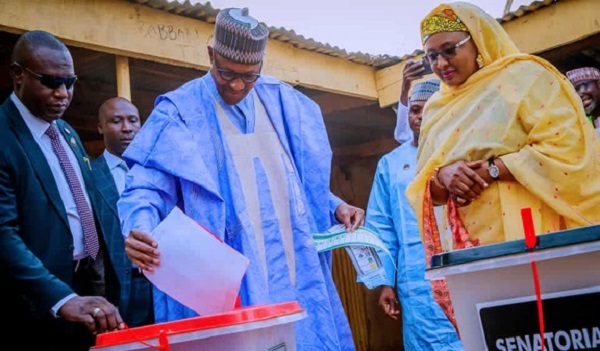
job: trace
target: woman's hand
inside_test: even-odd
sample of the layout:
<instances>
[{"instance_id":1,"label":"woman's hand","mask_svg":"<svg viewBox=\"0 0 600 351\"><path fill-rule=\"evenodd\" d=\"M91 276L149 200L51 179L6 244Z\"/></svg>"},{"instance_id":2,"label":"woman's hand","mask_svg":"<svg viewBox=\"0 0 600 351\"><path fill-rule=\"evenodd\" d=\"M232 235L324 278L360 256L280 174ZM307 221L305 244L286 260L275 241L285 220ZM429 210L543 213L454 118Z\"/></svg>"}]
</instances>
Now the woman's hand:
<instances>
[{"instance_id":1,"label":"woman's hand","mask_svg":"<svg viewBox=\"0 0 600 351\"><path fill-rule=\"evenodd\" d=\"M490 174L490 169L489 160L483 160L476 166L471 167L479 176L487 182L490 183L494 182L495 180L510 181L515 181L515 179L511 172L508 169L501 158L494 158L493 162L498 169L498 179L493 179Z\"/></svg>"},{"instance_id":2,"label":"woman's hand","mask_svg":"<svg viewBox=\"0 0 600 351\"><path fill-rule=\"evenodd\" d=\"M459 161L441 168L438 173L438 180L443 185L458 204L465 206L480 196L483 190L490 186L474 169L480 168L485 161L480 160L471 162Z\"/></svg>"}]
</instances>

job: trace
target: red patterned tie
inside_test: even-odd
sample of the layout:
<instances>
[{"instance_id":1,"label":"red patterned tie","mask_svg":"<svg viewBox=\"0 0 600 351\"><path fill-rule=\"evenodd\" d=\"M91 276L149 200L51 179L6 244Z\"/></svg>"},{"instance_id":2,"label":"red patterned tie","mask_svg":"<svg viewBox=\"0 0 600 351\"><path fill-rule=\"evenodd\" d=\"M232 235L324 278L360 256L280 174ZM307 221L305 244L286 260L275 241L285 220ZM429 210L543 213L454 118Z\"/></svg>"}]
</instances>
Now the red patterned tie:
<instances>
[{"instance_id":1,"label":"red patterned tie","mask_svg":"<svg viewBox=\"0 0 600 351\"><path fill-rule=\"evenodd\" d=\"M81 223L83 231L86 252L95 260L99 251L99 242L96 227L91 209L87 202L80 182L73 167L70 162L67 154L61 142L57 131L52 124L45 132L50 138L53 148L57 156L62 169L65 175L74 198Z\"/></svg>"}]
</instances>

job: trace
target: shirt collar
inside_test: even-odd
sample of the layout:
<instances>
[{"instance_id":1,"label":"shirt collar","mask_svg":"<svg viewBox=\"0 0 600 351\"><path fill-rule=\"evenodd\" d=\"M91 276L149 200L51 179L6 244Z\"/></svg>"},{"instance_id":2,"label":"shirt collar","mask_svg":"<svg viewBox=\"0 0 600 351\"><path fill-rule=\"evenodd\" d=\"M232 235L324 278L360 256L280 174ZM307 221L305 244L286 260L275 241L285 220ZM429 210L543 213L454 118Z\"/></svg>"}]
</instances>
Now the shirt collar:
<instances>
[{"instance_id":1,"label":"shirt collar","mask_svg":"<svg viewBox=\"0 0 600 351\"><path fill-rule=\"evenodd\" d=\"M40 118L34 116L29 110L13 92L10 96L11 101L13 102L20 113L24 121L28 127L32 134L36 140L40 140L50 125L50 123ZM53 122L54 126L57 122Z\"/></svg>"},{"instance_id":2,"label":"shirt collar","mask_svg":"<svg viewBox=\"0 0 600 351\"><path fill-rule=\"evenodd\" d=\"M103 153L103 155L110 170L111 170L118 167L119 165L123 160L119 157L109 152L105 149Z\"/></svg>"}]
</instances>

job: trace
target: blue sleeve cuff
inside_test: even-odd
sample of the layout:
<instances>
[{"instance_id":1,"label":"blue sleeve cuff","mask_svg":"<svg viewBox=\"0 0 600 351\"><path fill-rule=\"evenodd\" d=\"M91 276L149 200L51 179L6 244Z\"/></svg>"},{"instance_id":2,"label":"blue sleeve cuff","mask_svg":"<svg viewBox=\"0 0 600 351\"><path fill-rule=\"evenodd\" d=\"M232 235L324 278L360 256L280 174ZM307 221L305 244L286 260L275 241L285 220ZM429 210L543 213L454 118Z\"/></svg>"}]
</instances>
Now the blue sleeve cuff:
<instances>
[{"instance_id":1,"label":"blue sleeve cuff","mask_svg":"<svg viewBox=\"0 0 600 351\"><path fill-rule=\"evenodd\" d=\"M330 194L329 201L330 211L330 215L332 223L337 224L341 223L335 218L335 211L340 204L344 203L345 202L331 192Z\"/></svg>"}]
</instances>

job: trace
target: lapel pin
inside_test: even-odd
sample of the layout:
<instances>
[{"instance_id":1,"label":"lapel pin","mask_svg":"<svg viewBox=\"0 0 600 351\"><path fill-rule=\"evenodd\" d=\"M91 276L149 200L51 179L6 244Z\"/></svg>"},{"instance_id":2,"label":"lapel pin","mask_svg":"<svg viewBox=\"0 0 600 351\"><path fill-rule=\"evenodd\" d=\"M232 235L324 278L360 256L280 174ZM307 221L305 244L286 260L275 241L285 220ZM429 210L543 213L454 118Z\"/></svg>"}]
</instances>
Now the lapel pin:
<instances>
[{"instance_id":1,"label":"lapel pin","mask_svg":"<svg viewBox=\"0 0 600 351\"><path fill-rule=\"evenodd\" d=\"M83 159L86 164L87 164L89 169L92 170L91 164L89 158L84 156Z\"/></svg>"}]
</instances>

